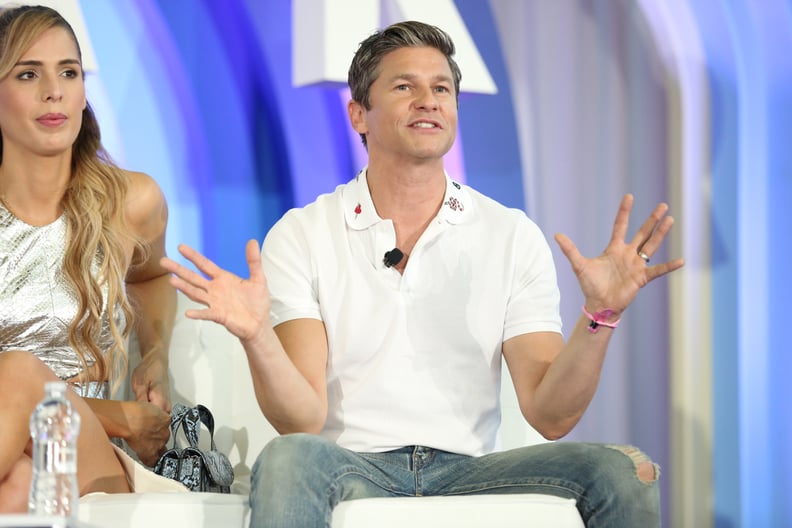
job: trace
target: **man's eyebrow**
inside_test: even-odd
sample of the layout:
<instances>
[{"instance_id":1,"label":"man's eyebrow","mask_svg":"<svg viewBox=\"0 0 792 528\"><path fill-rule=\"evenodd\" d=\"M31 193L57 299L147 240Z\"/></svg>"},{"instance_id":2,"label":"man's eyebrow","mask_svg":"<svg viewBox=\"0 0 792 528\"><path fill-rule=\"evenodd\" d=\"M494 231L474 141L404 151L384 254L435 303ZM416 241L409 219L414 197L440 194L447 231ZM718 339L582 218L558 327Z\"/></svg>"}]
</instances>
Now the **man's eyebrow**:
<instances>
[{"instance_id":1,"label":"man's eyebrow","mask_svg":"<svg viewBox=\"0 0 792 528\"><path fill-rule=\"evenodd\" d=\"M417 74L407 73L400 73L392 76L388 81L393 82L399 80L405 80L412 81L417 78ZM451 77L447 75L443 74L439 74L432 77L433 81L447 82L452 83L453 81Z\"/></svg>"}]
</instances>

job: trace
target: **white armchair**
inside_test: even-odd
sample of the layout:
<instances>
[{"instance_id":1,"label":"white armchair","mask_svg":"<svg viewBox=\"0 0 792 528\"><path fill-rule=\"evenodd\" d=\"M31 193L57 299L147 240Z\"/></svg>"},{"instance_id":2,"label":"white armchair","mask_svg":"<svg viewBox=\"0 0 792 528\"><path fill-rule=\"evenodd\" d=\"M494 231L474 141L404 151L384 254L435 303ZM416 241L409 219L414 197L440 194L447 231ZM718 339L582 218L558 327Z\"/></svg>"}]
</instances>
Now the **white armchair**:
<instances>
[{"instance_id":1,"label":"white armchair","mask_svg":"<svg viewBox=\"0 0 792 528\"><path fill-rule=\"evenodd\" d=\"M91 494L81 498L78 519L89 526L102 528L245 527L249 524L248 498L250 470L257 456L266 443L277 434L263 416L256 403L246 357L238 341L219 325L186 319L182 313L194 304L179 293L179 310L173 335L170 358L172 399L190 405L201 403L213 412L215 420L215 440L218 448L229 456L235 471L235 480L231 494L184 493ZM487 527L580 528L584 526L572 500L537 494L368 499L340 503L334 512L332 528L452 527L457 528ZM504 383L502 436L504 448L542 441L540 437L527 426L519 413L513 393L505 389L512 385Z\"/></svg>"}]
</instances>

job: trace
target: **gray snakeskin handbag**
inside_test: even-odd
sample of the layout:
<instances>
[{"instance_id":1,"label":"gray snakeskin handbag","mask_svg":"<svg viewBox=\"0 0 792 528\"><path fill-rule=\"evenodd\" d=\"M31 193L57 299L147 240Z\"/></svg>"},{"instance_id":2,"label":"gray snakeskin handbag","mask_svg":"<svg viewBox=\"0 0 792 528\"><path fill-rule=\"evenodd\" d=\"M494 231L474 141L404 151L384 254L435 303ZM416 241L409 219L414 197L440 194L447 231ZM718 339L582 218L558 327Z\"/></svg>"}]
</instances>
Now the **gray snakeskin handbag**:
<instances>
[{"instance_id":1,"label":"gray snakeskin handbag","mask_svg":"<svg viewBox=\"0 0 792 528\"><path fill-rule=\"evenodd\" d=\"M227 456L216 449L214 438L214 418L209 409L201 404L191 408L177 402L172 408L170 428L173 446L161 456L154 468L155 473L180 482L193 491L230 493L230 487L234 479L233 468ZM200 449L199 442L201 423L208 429L212 445L208 451ZM178 447L176 441L179 430L183 431L188 444L185 448Z\"/></svg>"}]
</instances>

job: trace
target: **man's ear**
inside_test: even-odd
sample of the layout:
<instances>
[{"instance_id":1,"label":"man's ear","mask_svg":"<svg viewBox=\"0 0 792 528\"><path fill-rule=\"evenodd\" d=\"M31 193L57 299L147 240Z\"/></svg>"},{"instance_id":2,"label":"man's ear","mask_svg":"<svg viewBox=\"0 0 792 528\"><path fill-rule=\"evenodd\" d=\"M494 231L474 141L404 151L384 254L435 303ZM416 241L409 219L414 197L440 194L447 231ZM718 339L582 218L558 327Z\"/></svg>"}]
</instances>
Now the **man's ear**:
<instances>
[{"instance_id":1,"label":"man's ear","mask_svg":"<svg viewBox=\"0 0 792 528\"><path fill-rule=\"evenodd\" d=\"M353 100L349 100L347 108L350 122L354 130L360 134L366 134L368 131L366 121L366 116L367 112L361 103Z\"/></svg>"}]
</instances>

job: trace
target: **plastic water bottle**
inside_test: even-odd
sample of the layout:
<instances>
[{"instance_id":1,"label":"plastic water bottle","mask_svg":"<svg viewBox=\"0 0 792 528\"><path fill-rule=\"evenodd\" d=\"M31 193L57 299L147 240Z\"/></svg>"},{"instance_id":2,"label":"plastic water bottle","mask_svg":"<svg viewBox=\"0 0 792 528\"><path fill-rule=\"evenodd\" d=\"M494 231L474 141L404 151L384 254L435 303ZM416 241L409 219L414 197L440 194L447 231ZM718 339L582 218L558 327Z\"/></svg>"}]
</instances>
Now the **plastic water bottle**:
<instances>
[{"instance_id":1,"label":"plastic water bottle","mask_svg":"<svg viewBox=\"0 0 792 528\"><path fill-rule=\"evenodd\" d=\"M80 416L72 407L66 396L67 385L63 382L46 382L44 399L38 404L30 418L30 429L33 447L33 468L28 507L29 513L38 515L72 517L76 518L79 501L79 492L76 473L77 463L77 441L80 425Z\"/></svg>"}]
</instances>

